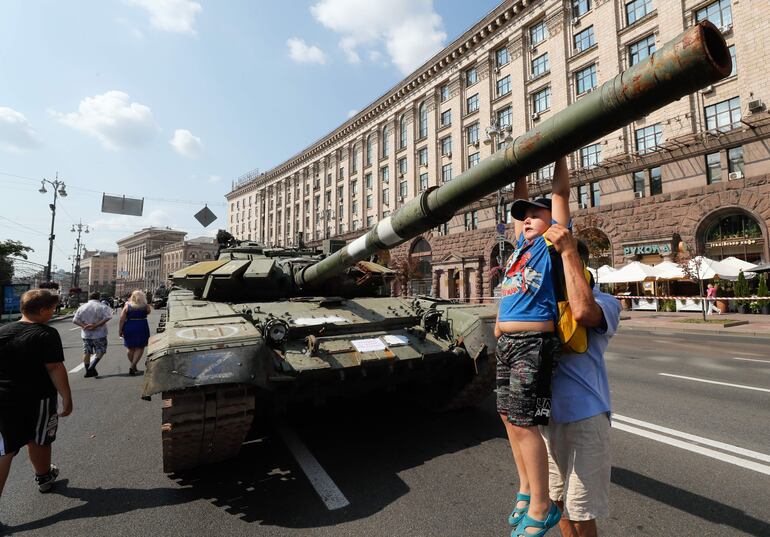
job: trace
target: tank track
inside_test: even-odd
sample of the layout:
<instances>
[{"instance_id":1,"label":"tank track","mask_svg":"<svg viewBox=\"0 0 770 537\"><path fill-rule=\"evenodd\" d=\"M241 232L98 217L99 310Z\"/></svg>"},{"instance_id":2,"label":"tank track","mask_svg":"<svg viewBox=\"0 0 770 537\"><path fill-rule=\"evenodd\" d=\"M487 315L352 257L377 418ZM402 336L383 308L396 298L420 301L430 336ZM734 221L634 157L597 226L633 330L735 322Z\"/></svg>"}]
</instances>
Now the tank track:
<instances>
[{"instance_id":1,"label":"tank track","mask_svg":"<svg viewBox=\"0 0 770 537\"><path fill-rule=\"evenodd\" d=\"M254 419L255 396L252 388L240 385L220 385L177 391L163 392L162 425L163 469L167 474L236 457Z\"/></svg>"},{"instance_id":2,"label":"tank track","mask_svg":"<svg viewBox=\"0 0 770 537\"><path fill-rule=\"evenodd\" d=\"M495 357L492 355L485 358L481 364L479 364L480 371L472 377L472 379L447 402L443 409L447 411L465 408L478 405L493 391L496 381Z\"/></svg>"}]
</instances>

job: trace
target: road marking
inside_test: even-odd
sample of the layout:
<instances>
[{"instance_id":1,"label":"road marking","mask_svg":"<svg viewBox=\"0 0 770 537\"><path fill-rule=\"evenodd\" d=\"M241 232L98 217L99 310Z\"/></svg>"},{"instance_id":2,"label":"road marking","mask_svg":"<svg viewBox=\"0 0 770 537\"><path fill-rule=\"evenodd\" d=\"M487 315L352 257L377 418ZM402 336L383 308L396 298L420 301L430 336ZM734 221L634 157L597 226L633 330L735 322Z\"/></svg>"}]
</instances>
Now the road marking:
<instances>
[{"instance_id":1,"label":"road marking","mask_svg":"<svg viewBox=\"0 0 770 537\"><path fill-rule=\"evenodd\" d=\"M76 327L70 328L69 331L71 331L80 330L81 328L77 326Z\"/></svg>"},{"instance_id":2,"label":"road marking","mask_svg":"<svg viewBox=\"0 0 770 537\"><path fill-rule=\"evenodd\" d=\"M756 359L737 357L732 358L736 360L765 363L770 363L770 360L766 360Z\"/></svg>"},{"instance_id":3,"label":"road marking","mask_svg":"<svg viewBox=\"0 0 770 537\"><path fill-rule=\"evenodd\" d=\"M759 354L755 353L740 351L733 351L737 354L739 354L747 356L764 356L763 354Z\"/></svg>"},{"instance_id":4,"label":"road marking","mask_svg":"<svg viewBox=\"0 0 770 537\"><path fill-rule=\"evenodd\" d=\"M75 367L70 370L69 371L70 374L79 372L80 371L85 368L85 364L81 362L78 366Z\"/></svg>"},{"instance_id":5,"label":"road marking","mask_svg":"<svg viewBox=\"0 0 770 537\"><path fill-rule=\"evenodd\" d=\"M282 424L278 429L279 434L308 478L313 487L326 506L328 510L335 510L348 506L349 502L317 460L294 432Z\"/></svg>"},{"instance_id":6,"label":"road marking","mask_svg":"<svg viewBox=\"0 0 770 537\"><path fill-rule=\"evenodd\" d=\"M612 427L621 430L669 445L725 462L761 473L766 475L770 475L770 466L747 460L694 444L689 443L653 432L648 431L620 422L613 422Z\"/></svg>"},{"instance_id":7,"label":"road marking","mask_svg":"<svg viewBox=\"0 0 770 537\"><path fill-rule=\"evenodd\" d=\"M739 388L770 393L770 389L766 388L729 383L691 377L678 375L663 373L658 373L659 375L669 377L682 379L706 383Z\"/></svg>"},{"instance_id":8,"label":"road marking","mask_svg":"<svg viewBox=\"0 0 770 537\"><path fill-rule=\"evenodd\" d=\"M612 418L632 425L636 425L642 427L701 444L766 462L770 462L770 455L742 448L729 444L687 433L640 420L613 413Z\"/></svg>"}]
</instances>

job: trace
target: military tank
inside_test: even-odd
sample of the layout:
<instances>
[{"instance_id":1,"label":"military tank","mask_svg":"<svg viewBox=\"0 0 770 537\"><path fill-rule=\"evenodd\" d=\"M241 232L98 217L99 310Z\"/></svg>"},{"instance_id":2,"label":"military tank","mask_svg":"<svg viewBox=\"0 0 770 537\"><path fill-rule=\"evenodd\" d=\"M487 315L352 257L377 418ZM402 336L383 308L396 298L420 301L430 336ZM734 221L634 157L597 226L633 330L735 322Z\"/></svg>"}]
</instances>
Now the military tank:
<instances>
[{"instance_id":1,"label":"military tank","mask_svg":"<svg viewBox=\"0 0 770 537\"><path fill-rule=\"evenodd\" d=\"M426 190L348 244L325 243L323 251L307 248L271 248L257 243L228 240L215 260L200 262L171 275L176 288L169 293L167 309L149 346L143 397L162 393L162 436L164 471L174 472L234 457L250 430L265 412L279 410L296 401L320 401L329 396L350 396L400 386L418 386L425 402L437 408L455 408L478 403L491 392L494 382L494 306L456 303L428 296L409 298L387 296L392 271L369 260L379 252L399 245L448 221L459 209L585 145L730 74L731 57L720 31L709 22L699 22L646 59L610 80L446 184Z\"/></svg>"}]
</instances>

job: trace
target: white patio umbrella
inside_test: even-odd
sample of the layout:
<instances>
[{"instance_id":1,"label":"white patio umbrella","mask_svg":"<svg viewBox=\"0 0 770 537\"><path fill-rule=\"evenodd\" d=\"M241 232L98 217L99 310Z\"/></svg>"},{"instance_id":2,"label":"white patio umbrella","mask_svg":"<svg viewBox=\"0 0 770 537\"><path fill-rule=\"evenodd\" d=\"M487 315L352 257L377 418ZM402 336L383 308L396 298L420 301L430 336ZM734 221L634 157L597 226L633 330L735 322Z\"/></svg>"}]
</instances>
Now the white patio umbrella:
<instances>
[{"instance_id":1,"label":"white patio umbrella","mask_svg":"<svg viewBox=\"0 0 770 537\"><path fill-rule=\"evenodd\" d=\"M597 269L595 277L597 281L602 282L602 278L609 274L616 272L618 270L613 267L609 265L603 265Z\"/></svg>"},{"instance_id":2,"label":"white patio umbrella","mask_svg":"<svg viewBox=\"0 0 770 537\"><path fill-rule=\"evenodd\" d=\"M733 256L730 256L720 261L720 263L727 264L745 272L751 272L757 265L737 258Z\"/></svg>"},{"instance_id":3,"label":"white patio umbrella","mask_svg":"<svg viewBox=\"0 0 770 537\"><path fill-rule=\"evenodd\" d=\"M600 275L599 283L619 283L640 282L649 279L655 279L655 273L653 267L637 261L634 261L612 273L606 274L603 279Z\"/></svg>"},{"instance_id":4,"label":"white patio umbrella","mask_svg":"<svg viewBox=\"0 0 770 537\"><path fill-rule=\"evenodd\" d=\"M661 280L675 280L688 278L687 276L682 268L677 264L669 261L665 261L653 266L653 271L654 269L656 279Z\"/></svg>"},{"instance_id":5,"label":"white patio umbrella","mask_svg":"<svg viewBox=\"0 0 770 537\"><path fill-rule=\"evenodd\" d=\"M712 279L716 277L727 280L733 281L737 280L740 269L730 264L699 256L689 261L689 268L691 273L703 280ZM754 273L744 272L744 277L749 278L754 277Z\"/></svg>"}]
</instances>

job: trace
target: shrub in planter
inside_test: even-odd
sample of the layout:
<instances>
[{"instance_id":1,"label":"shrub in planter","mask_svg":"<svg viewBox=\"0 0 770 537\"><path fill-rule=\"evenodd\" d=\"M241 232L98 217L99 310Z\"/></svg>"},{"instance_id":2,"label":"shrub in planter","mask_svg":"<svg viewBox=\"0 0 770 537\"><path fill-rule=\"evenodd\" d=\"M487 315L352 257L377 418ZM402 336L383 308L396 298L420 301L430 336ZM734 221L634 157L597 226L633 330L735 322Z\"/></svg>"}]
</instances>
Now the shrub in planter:
<instances>
[{"instance_id":1,"label":"shrub in planter","mask_svg":"<svg viewBox=\"0 0 770 537\"><path fill-rule=\"evenodd\" d=\"M749 292L748 283L743 272L744 271L740 271L736 283L735 281L734 291L735 297L745 297L749 296ZM744 300L738 300L737 305L738 313L742 314L747 313L748 307L748 301Z\"/></svg>"},{"instance_id":2,"label":"shrub in planter","mask_svg":"<svg viewBox=\"0 0 770 537\"><path fill-rule=\"evenodd\" d=\"M767 273L762 273L759 277L759 281L757 293L758 297L766 297L770 296L768 289L767 279L768 277ZM759 306L761 313L766 314L770 314L770 300L762 299L757 302L759 302Z\"/></svg>"}]
</instances>

